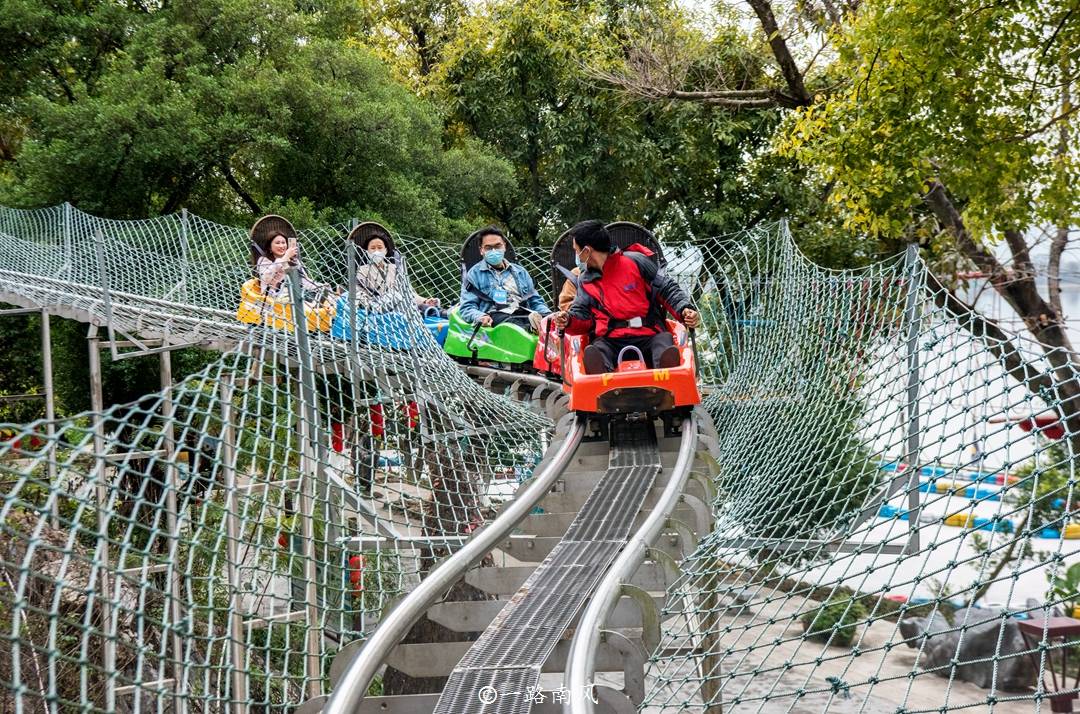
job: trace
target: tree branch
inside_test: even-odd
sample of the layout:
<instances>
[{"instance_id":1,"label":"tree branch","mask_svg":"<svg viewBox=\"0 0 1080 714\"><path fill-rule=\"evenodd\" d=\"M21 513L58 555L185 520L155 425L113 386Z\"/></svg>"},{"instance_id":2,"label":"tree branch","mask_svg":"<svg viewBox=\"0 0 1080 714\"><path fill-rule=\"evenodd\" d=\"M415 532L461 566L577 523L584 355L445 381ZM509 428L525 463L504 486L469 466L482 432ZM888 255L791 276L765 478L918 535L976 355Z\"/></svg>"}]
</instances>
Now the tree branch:
<instances>
[{"instance_id":1,"label":"tree branch","mask_svg":"<svg viewBox=\"0 0 1080 714\"><path fill-rule=\"evenodd\" d=\"M1023 279L1029 278L1033 280L1035 275L1035 269L1030 257L1029 247L1024 237L1018 230L1008 229L1003 232L1013 258L1013 272L1014 276L1018 274Z\"/></svg>"},{"instance_id":2,"label":"tree branch","mask_svg":"<svg viewBox=\"0 0 1080 714\"><path fill-rule=\"evenodd\" d=\"M789 95L774 89L757 89L755 90L716 90L692 91L670 90L664 94L653 98L673 99L683 101L695 101L709 105L733 108L770 108L780 106L790 108L795 108L802 105L799 100Z\"/></svg>"},{"instance_id":3,"label":"tree branch","mask_svg":"<svg viewBox=\"0 0 1080 714\"><path fill-rule=\"evenodd\" d=\"M477 199L481 205L485 207L494 218L505 227L509 228L510 224L509 216L509 212L502 207L495 204L485 197L482 196Z\"/></svg>"},{"instance_id":4,"label":"tree branch","mask_svg":"<svg viewBox=\"0 0 1080 714\"><path fill-rule=\"evenodd\" d=\"M218 165L225 179L228 184L254 214L259 215L263 213L262 209L254 199L242 186L233 174L227 160Z\"/></svg>"},{"instance_id":5,"label":"tree branch","mask_svg":"<svg viewBox=\"0 0 1080 714\"><path fill-rule=\"evenodd\" d=\"M927 272L927 284L932 292L935 304L953 315L961 326L978 339L1002 362L1007 373L1035 395L1053 387L1052 379L1044 372L1037 369L1027 362L1012 339L996 324L989 321L972 306L960 299L957 295L942 284L932 272Z\"/></svg>"},{"instance_id":6,"label":"tree branch","mask_svg":"<svg viewBox=\"0 0 1080 714\"><path fill-rule=\"evenodd\" d=\"M681 69L675 72L669 67L659 78L646 67L638 66L635 73L619 74L586 67L585 71L595 79L645 100L691 102L734 109L751 109L772 108L780 106L791 108L802 106L798 100L776 89L742 89L682 90L677 88L683 79ZM657 58L650 58L648 62L660 62ZM639 48L639 55L645 52Z\"/></svg>"},{"instance_id":7,"label":"tree branch","mask_svg":"<svg viewBox=\"0 0 1080 714\"><path fill-rule=\"evenodd\" d=\"M180 180L169 196L162 208L160 214L167 215L176 211L187 198L190 194L193 187L202 178L202 169L191 173Z\"/></svg>"},{"instance_id":8,"label":"tree branch","mask_svg":"<svg viewBox=\"0 0 1080 714\"><path fill-rule=\"evenodd\" d=\"M943 184L935 179L928 182L928 189L923 198L942 226L952 234L961 250L992 282L996 279L1000 281L1008 279L1007 270L1000 263L993 254L975 242L968 232L962 218L949 197Z\"/></svg>"},{"instance_id":9,"label":"tree branch","mask_svg":"<svg viewBox=\"0 0 1080 714\"><path fill-rule=\"evenodd\" d=\"M1062 315L1060 270L1062 257L1069 241L1069 227L1067 222L1063 222L1057 229L1051 243L1048 264L1048 296L1051 306L1057 314ZM1055 152L1059 160L1064 160L1068 153L1070 138L1068 123L1062 123L1059 128L1059 140ZM1070 86L1067 82L1062 89L1062 103L1063 111L1072 110ZM1067 75L1069 70L1069 63L1067 59L1062 64L1063 74Z\"/></svg>"},{"instance_id":10,"label":"tree branch","mask_svg":"<svg viewBox=\"0 0 1080 714\"><path fill-rule=\"evenodd\" d=\"M841 14L831 0L822 0L822 4L827 15L831 23L835 26L840 26L842 18Z\"/></svg>"},{"instance_id":11,"label":"tree branch","mask_svg":"<svg viewBox=\"0 0 1080 714\"><path fill-rule=\"evenodd\" d=\"M758 18L782 75L794 100L801 106L812 104L812 98L806 89L803 76L794 59L781 32L769 0L746 0Z\"/></svg>"},{"instance_id":12,"label":"tree branch","mask_svg":"<svg viewBox=\"0 0 1080 714\"><path fill-rule=\"evenodd\" d=\"M1048 296L1051 307L1057 315L1063 314L1061 298L1061 282L1060 278L1061 260L1068 243L1069 235L1069 230L1067 226L1057 227L1050 246L1047 281L1048 285Z\"/></svg>"},{"instance_id":13,"label":"tree branch","mask_svg":"<svg viewBox=\"0 0 1080 714\"><path fill-rule=\"evenodd\" d=\"M16 158L14 146L15 141L9 141L9 139L0 132L0 161L7 162L13 162Z\"/></svg>"},{"instance_id":14,"label":"tree branch","mask_svg":"<svg viewBox=\"0 0 1080 714\"><path fill-rule=\"evenodd\" d=\"M1018 372L1015 364L1006 363L1007 371L1036 394L1043 394L1039 389L1032 389L1033 385L1056 392L1070 425L1080 427L1080 384L1077 379L1078 368L1075 354L1061 316L1039 295L1026 242L1018 230L1005 230L1005 236L1016 263L1024 272L1015 273L1005 268L994 256L971 237L943 185L938 180L932 180L924 199L940 222L953 236L962 252L987 275L990 283L1023 320L1026 328L1037 340L1056 377L1053 381L1048 372L1036 383L1028 371ZM1002 331L979 317L980 322L994 330L985 334L1012 345ZM987 343L998 357L1005 360L1011 356ZM953 307L962 311L965 306L958 299ZM973 309L968 306L966 312L974 314ZM1014 359L1021 359L1017 351Z\"/></svg>"},{"instance_id":15,"label":"tree branch","mask_svg":"<svg viewBox=\"0 0 1080 714\"><path fill-rule=\"evenodd\" d=\"M1014 142L1021 141L1025 141L1039 134L1048 129L1055 124L1060 123L1074 113L1080 109L1080 105L1065 107L1061 113L1049 119L1045 122L1037 127L1025 133L1007 138Z\"/></svg>"},{"instance_id":16,"label":"tree branch","mask_svg":"<svg viewBox=\"0 0 1080 714\"><path fill-rule=\"evenodd\" d=\"M56 79L64 93L70 103L74 103L76 100L73 90L53 63L50 61L45 63L50 74Z\"/></svg>"}]
</instances>

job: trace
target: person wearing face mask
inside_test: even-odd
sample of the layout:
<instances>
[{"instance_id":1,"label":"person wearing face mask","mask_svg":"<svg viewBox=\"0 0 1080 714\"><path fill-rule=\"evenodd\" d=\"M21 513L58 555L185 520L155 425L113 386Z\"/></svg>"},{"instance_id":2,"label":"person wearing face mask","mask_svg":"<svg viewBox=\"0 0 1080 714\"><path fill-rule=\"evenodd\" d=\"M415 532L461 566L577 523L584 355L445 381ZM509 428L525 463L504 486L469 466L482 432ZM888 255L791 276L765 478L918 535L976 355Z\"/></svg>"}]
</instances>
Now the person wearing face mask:
<instances>
[{"instance_id":1,"label":"person wearing face mask","mask_svg":"<svg viewBox=\"0 0 1080 714\"><path fill-rule=\"evenodd\" d=\"M464 320L472 324L491 326L509 322L538 333L541 319L551 312L526 269L505 259L506 245L504 233L493 225L479 231L481 261L469 268L461 291L459 313Z\"/></svg>"},{"instance_id":2,"label":"person wearing face mask","mask_svg":"<svg viewBox=\"0 0 1080 714\"><path fill-rule=\"evenodd\" d=\"M359 258L356 272L357 292L357 300L363 307L374 307L394 290L397 268L395 262L396 254L390 242L379 235L374 233L361 241ZM423 311L430 307L438 308L439 301L435 298L422 297L413 291L412 299L417 309Z\"/></svg>"},{"instance_id":3,"label":"person wearing face mask","mask_svg":"<svg viewBox=\"0 0 1080 714\"><path fill-rule=\"evenodd\" d=\"M593 220L580 222L570 230L580 276L576 294L570 308L554 315L554 323L569 334L592 334L592 340L582 355L586 374L597 374L614 371L617 355L624 346L632 345L639 348L649 368L670 368L680 365L680 356L671 334L664 326L664 311L669 312L691 329L698 326L699 317L689 298L678 283L662 272L644 247L635 245L625 250L613 249L610 236L602 221Z\"/></svg>"}]
</instances>

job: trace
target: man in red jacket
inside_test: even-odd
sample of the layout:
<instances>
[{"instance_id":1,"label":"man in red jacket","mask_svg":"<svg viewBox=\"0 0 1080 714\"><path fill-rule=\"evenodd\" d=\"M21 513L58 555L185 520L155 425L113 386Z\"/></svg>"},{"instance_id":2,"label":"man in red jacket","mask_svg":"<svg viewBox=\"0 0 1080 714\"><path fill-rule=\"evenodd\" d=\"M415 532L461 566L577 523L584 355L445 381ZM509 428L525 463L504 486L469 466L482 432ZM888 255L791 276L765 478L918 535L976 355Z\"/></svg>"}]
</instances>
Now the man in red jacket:
<instances>
[{"instance_id":1,"label":"man in red jacket","mask_svg":"<svg viewBox=\"0 0 1080 714\"><path fill-rule=\"evenodd\" d=\"M664 309L691 328L697 327L699 317L686 294L677 283L661 271L647 248L636 244L622 251L612 248L610 237L602 221L592 220L579 223L571 229L577 265L581 270L577 294L569 310L557 313L554 319L557 326L566 328L568 334L593 334L593 340L583 353L584 368L589 375L613 371L619 350L628 345L638 347L650 368L670 368L680 365L679 352L664 324Z\"/></svg>"}]
</instances>

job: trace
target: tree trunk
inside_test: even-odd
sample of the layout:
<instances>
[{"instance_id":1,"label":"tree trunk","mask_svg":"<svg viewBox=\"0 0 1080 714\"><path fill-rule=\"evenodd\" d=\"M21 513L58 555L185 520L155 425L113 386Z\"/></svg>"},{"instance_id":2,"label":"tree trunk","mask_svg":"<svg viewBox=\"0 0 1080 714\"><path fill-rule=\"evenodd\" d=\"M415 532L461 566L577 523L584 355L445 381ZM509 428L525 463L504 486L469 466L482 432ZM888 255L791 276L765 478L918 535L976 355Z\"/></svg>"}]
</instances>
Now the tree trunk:
<instances>
[{"instance_id":1,"label":"tree trunk","mask_svg":"<svg viewBox=\"0 0 1080 714\"><path fill-rule=\"evenodd\" d=\"M1013 257L1012 269L1002 265L992 253L977 243L969 233L943 184L932 179L924 199L939 221L950 233L963 253L987 276L991 285L1022 318L1027 329L1039 344L1050 369L1045 371L1036 368L1025 359L1011 338L933 278L930 286L936 287L935 300L961 318L961 324L987 345L991 352L1003 360L1007 372L1034 394L1045 400L1051 408L1059 408L1073 455L1080 454L1080 364L1067 333L1062 316L1039 293L1027 245L1020 230L1005 230L1005 238Z\"/></svg>"},{"instance_id":2,"label":"tree trunk","mask_svg":"<svg viewBox=\"0 0 1080 714\"><path fill-rule=\"evenodd\" d=\"M768 43L791 94L791 98L796 106L809 106L812 102L812 98L805 85L802 73L799 69L781 32L770 2L766 0L746 0L757 16L764 32Z\"/></svg>"}]
</instances>

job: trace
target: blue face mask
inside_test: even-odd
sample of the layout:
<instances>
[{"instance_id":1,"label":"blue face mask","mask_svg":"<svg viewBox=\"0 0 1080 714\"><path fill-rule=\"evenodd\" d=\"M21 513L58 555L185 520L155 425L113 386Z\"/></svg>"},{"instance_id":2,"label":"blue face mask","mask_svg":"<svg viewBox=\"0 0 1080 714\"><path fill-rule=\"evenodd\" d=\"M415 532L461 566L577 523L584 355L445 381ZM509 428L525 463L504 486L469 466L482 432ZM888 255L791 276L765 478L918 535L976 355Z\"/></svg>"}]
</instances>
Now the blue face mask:
<instances>
[{"instance_id":1,"label":"blue face mask","mask_svg":"<svg viewBox=\"0 0 1080 714\"><path fill-rule=\"evenodd\" d=\"M494 267L503 263L505 253L505 249L493 249L484 254L484 259L487 264Z\"/></svg>"},{"instance_id":2,"label":"blue face mask","mask_svg":"<svg viewBox=\"0 0 1080 714\"><path fill-rule=\"evenodd\" d=\"M579 253L575 254L575 263L578 270L582 273L586 272L588 268L588 263L580 258L580 252L585 251L582 249Z\"/></svg>"}]
</instances>

